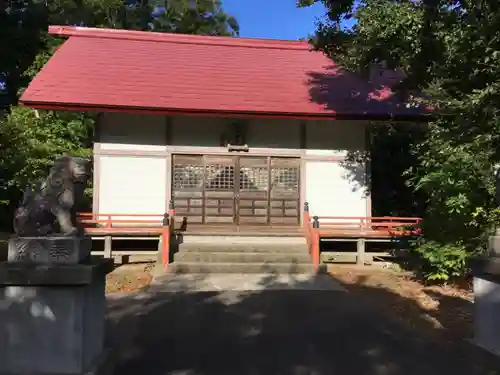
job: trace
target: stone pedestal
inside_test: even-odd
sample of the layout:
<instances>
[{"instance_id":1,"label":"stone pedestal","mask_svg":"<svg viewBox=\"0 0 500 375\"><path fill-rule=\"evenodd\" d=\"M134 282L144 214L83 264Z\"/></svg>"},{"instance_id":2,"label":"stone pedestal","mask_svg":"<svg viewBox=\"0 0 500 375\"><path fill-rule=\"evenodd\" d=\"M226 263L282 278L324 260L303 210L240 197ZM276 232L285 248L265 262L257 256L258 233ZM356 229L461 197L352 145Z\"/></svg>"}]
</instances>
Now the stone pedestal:
<instances>
[{"instance_id":1,"label":"stone pedestal","mask_svg":"<svg viewBox=\"0 0 500 375\"><path fill-rule=\"evenodd\" d=\"M83 261L90 256L92 242L90 237L10 237L8 244L8 261L15 262L15 261L40 263L61 264L75 264Z\"/></svg>"},{"instance_id":2,"label":"stone pedestal","mask_svg":"<svg viewBox=\"0 0 500 375\"><path fill-rule=\"evenodd\" d=\"M494 235L496 236L490 236L489 239L489 255L492 257L500 257L500 236Z\"/></svg>"},{"instance_id":3,"label":"stone pedestal","mask_svg":"<svg viewBox=\"0 0 500 375\"><path fill-rule=\"evenodd\" d=\"M474 302L474 343L495 354L500 356L500 237L496 236L490 237L490 247L489 256L475 259L472 261L471 266L474 278L473 280Z\"/></svg>"},{"instance_id":4,"label":"stone pedestal","mask_svg":"<svg viewBox=\"0 0 500 375\"><path fill-rule=\"evenodd\" d=\"M500 356L500 278L496 280L490 278L486 276L480 277L475 276L474 281L474 343L493 353Z\"/></svg>"},{"instance_id":5,"label":"stone pedestal","mask_svg":"<svg viewBox=\"0 0 500 375\"><path fill-rule=\"evenodd\" d=\"M60 375L76 375L93 373L102 359L104 336L105 306L105 276L113 267L112 260L93 259L79 255L80 243L85 243L87 239L51 239L41 240L42 244L51 244L65 250L67 255L63 257L44 254L34 258L30 256L12 258L18 250L17 244L24 243L22 239L10 242L9 258L17 260L0 263L0 374Z\"/></svg>"}]
</instances>

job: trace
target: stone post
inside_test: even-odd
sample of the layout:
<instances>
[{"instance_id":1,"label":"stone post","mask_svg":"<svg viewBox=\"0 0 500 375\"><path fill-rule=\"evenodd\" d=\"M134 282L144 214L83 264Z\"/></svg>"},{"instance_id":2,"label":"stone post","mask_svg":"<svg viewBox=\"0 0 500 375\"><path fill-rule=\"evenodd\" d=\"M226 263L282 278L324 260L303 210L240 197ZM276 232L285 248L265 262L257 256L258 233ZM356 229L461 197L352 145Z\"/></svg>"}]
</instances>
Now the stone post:
<instances>
[{"instance_id":1,"label":"stone post","mask_svg":"<svg viewBox=\"0 0 500 375\"><path fill-rule=\"evenodd\" d=\"M90 255L91 241L90 237L12 237L9 241L7 261L0 263L0 374L19 375L23 374L38 375L70 375L91 374L95 372L103 359L106 303L105 298L105 275L113 269L113 259L92 259Z\"/></svg>"},{"instance_id":2,"label":"stone post","mask_svg":"<svg viewBox=\"0 0 500 375\"><path fill-rule=\"evenodd\" d=\"M471 260L471 266L473 277L474 305L474 343L492 353L500 356L500 255L500 236L497 234L489 238L489 255Z\"/></svg>"}]
</instances>

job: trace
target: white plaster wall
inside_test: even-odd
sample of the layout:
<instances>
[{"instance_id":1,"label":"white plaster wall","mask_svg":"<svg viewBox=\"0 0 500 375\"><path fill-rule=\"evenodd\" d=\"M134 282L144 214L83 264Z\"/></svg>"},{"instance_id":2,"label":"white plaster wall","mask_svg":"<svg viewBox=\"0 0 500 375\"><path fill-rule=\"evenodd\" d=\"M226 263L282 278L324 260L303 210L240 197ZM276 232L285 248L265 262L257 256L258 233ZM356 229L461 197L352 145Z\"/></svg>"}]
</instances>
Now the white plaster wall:
<instances>
[{"instance_id":1,"label":"white plaster wall","mask_svg":"<svg viewBox=\"0 0 500 375\"><path fill-rule=\"evenodd\" d=\"M171 144L175 146L188 146L211 147L218 147L220 144L221 135L230 123L230 119L220 118L212 117L214 118L194 116L177 116L170 119L171 129Z\"/></svg>"},{"instance_id":2,"label":"white plaster wall","mask_svg":"<svg viewBox=\"0 0 500 375\"><path fill-rule=\"evenodd\" d=\"M248 121L247 130L247 142L250 147L263 148L285 149L300 150L300 120L268 119L252 119Z\"/></svg>"},{"instance_id":3,"label":"white plaster wall","mask_svg":"<svg viewBox=\"0 0 500 375\"><path fill-rule=\"evenodd\" d=\"M366 123L357 121L341 121L324 120L320 121L307 121L306 155L331 156L346 156L349 151L359 151L365 149L365 135Z\"/></svg>"},{"instance_id":4,"label":"white plaster wall","mask_svg":"<svg viewBox=\"0 0 500 375\"><path fill-rule=\"evenodd\" d=\"M235 119L228 118L184 116L171 117L171 144L177 146L220 147L221 136L224 132L231 134L231 126ZM250 147L256 149L268 148L279 149L300 149L300 122L296 120L264 119L249 119L245 121L246 123L246 129L247 133L246 140Z\"/></svg>"},{"instance_id":5,"label":"white plaster wall","mask_svg":"<svg viewBox=\"0 0 500 375\"><path fill-rule=\"evenodd\" d=\"M167 198L166 173L166 159L149 157L100 156L99 205L98 209L99 213L138 214L159 214L152 219L159 220L165 211Z\"/></svg>"},{"instance_id":6,"label":"white plaster wall","mask_svg":"<svg viewBox=\"0 0 500 375\"><path fill-rule=\"evenodd\" d=\"M234 119L229 118L190 116L173 116L168 122L165 116L118 113L104 113L101 118L99 128L99 141L102 150L162 151L166 150L166 142L167 122L171 127L170 135L171 139L171 145L176 146L212 147L219 148L220 144L221 134L229 130ZM345 156L348 150L362 150L365 146L365 123L357 121L310 120L305 122L306 128L306 155L331 156ZM251 148L261 148L300 150L300 120L268 119L248 119L247 124L247 142Z\"/></svg>"},{"instance_id":7,"label":"white plaster wall","mask_svg":"<svg viewBox=\"0 0 500 375\"><path fill-rule=\"evenodd\" d=\"M166 137L166 118L163 116L120 113L104 113L101 117L99 123L99 142L102 150L107 150L150 151L165 151L166 147L165 143Z\"/></svg>"},{"instance_id":8,"label":"white plaster wall","mask_svg":"<svg viewBox=\"0 0 500 375\"><path fill-rule=\"evenodd\" d=\"M364 163L351 163L344 161L317 161L307 160L305 164L306 186L305 185L306 199L310 204L311 214L319 216L360 217L370 216L368 200L370 199L366 184L366 167ZM307 127L306 156L345 157L351 152L358 152L365 150L365 131L366 123L350 121L309 121Z\"/></svg>"},{"instance_id":9,"label":"white plaster wall","mask_svg":"<svg viewBox=\"0 0 500 375\"><path fill-rule=\"evenodd\" d=\"M305 158L304 199L310 202L312 213L321 216L366 216L371 214L367 210L367 193L363 181L365 174L365 165L349 166L339 161L333 161L331 157L344 157L350 152L362 151L365 147L365 131L366 123L353 121L335 121L329 120L305 121L306 129L306 150L300 150L300 120L267 119L248 119L247 124L247 141L252 151L287 150ZM102 156L101 180L99 192L100 211L147 213L163 213L167 190L166 162L165 158L134 157L134 156L121 157ZM162 153L166 151L167 120L165 116L114 113L103 114L100 124L100 147L102 151L130 151L130 155L141 151ZM210 150L221 152L226 151L219 147L221 134L229 129L234 119L226 118L189 116L176 116L170 118L170 140L173 147L183 146L183 150L195 153Z\"/></svg>"},{"instance_id":10,"label":"white plaster wall","mask_svg":"<svg viewBox=\"0 0 500 375\"><path fill-rule=\"evenodd\" d=\"M306 161L306 201L309 202L311 214L319 216L354 217L362 217L371 216L367 210L369 206L367 202L368 197L364 185L364 181L358 181L342 163L329 161ZM335 221L333 220L324 220L327 221Z\"/></svg>"}]
</instances>

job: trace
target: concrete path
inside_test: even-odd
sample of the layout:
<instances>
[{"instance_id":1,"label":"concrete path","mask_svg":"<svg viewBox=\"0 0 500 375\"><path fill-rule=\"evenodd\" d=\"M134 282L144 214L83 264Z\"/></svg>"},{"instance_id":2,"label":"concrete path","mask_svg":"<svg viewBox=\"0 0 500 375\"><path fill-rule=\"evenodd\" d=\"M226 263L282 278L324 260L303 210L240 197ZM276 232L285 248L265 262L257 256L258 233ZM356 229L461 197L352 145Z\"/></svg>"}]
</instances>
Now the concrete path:
<instances>
[{"instance_id":1,"label":"concrete path","mask_svg":"<svg viewBox=\"0 0 500 375\"><path fill-rule=\"evenodd\" d=\"M248 285L259 285L252 290L198 291L198 287L218 284L220 288L229 286L215 277L209 282L198 280L177 280L177 286L183 286L176 292L168 291L175 285L155 285L146 292L109 299L109 318L110 326L108 346L112 348L115 375L334 375L446 375L500 375L492 370L496 367L500 370L500 362L463 340L453 340L446 330L437 331L431 324L416 329L389 318L379 308L362 298L352 288L348 293L340 284L328 290L307 290L298 280L290 289L281 284L291 281L277 279L253 280ZM375 293L391 293L378 288Z\"/></svg>"},{"instance_id":2,"label":"concrete path","mask_svg":"<svg viewBox=\"0 0 500 375\"><path fill-rule=\"evenodd\" d=\"M177 275L158 277L154 280L150 288L150 292L167 292L190 291L208 292L211 291L251 291L274 290L318 290L329 291L346 292L348 291L335 280L327 275L297 274L234 274L221 274Z\"/></svg>"}]
</instances>

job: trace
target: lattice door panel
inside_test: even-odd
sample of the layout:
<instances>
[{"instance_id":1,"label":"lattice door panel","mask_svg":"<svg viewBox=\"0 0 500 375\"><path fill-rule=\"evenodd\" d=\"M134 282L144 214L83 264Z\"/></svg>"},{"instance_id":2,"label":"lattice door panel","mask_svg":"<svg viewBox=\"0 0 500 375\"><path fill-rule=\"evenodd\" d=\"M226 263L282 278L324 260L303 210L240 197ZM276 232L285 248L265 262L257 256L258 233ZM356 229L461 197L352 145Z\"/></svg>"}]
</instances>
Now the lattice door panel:
<instances>
[{"instance_id":1,"label":"lattice door panel","mask_svg":"<svg viewBox=\"0 0 500 375\"><path fill-rule=\"evenodd\" d=\"M199 224L203 222L204 176L205 171L202 156L190 155L174 155L172 165L172 197L177 213L176 217L177 221L181 221L183 216L187 217L190 223Z\"/></svg>"},{"instance_id":2,"label":"lattice door panel","mask_svg":"<svg viewBox=\"0 0 500 375\"><path fill-rule=\"evenodd\" d=\"M242 225L247 224L268 224L268 216L269 178L269 158L265 157L240 157L238 165L239 169L239 190L237 194L237 198L238 210L237 208L238 223Z\"/></svg>"},{"instance_id":3,"label":"lattice door panel","mask_svg":"<svg viewBox=\"0 0 500 375\"><path fill-rule=\"evenodd\" d=\"M231 224L235 223L236 215L235 202L237 186L236 182L237 176L236 170L237 168L237 158L233 156L204 156L205 173L204 190L204 223L209 224Z\"/></svg>"},{"instance_id":4,"label":"lattice door panel","mask_svg":"<svg viewBox=\"0 0 500 375\"><path fill-rule=\"evenodd\" d=\"M270 172L271 177L270 190L270 224L300 224L300 160L293 158L272 158Z\"/></svg>"}]
</instances>

